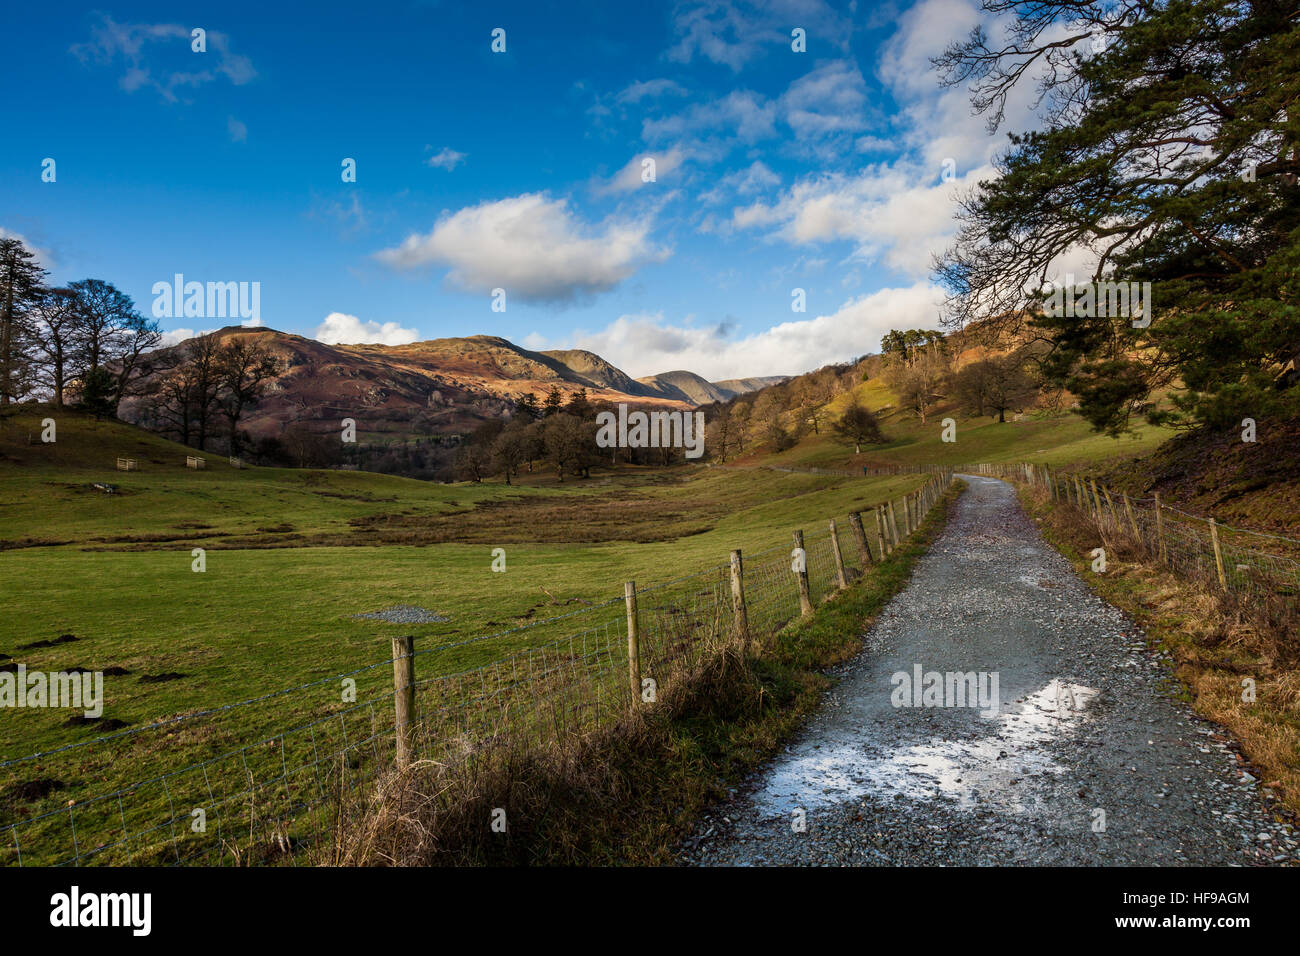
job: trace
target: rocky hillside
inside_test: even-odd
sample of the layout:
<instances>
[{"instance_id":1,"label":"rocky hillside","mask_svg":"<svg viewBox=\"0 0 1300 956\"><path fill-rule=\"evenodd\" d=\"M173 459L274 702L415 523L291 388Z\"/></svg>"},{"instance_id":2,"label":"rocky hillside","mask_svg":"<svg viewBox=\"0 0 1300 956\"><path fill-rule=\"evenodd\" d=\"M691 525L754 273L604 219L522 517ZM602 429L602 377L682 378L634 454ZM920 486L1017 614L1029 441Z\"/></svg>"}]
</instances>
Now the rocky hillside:
<instances>
[{"instance_id":1,"label":"rocky hillside","mask_svg":"<svg viewBox=\"0 0 1300 956\"><path fill-rule=\"evenodd\" d=\"M788 380L788 376L764 376L723 380L711 383L714 386L724 392L731 393L728 397L757 391Z\"/></svg>"},{"instance_id":2,"label":"rocky hillside","mask_svg":"<svg viewBox=\"0 0 1300 956\"><path fill-rule=\"evenodd\" d=\"M663 397L675 399L695 405L699 405L727 400L737 394L720 388L697 374L682 370L678 370L645 377L637 380L640 385Z\"/></svg>"},{"instance_id":3,"label":"rocky hillside","mask_svg":"<svg viewBox=\"0 0 1300 956\"><path fill-rule=\"evenodd\" d=\"M252 436L276 435L290 422L320 422L333 429L341 418L355 418L360 433L392 436L464 433L486 419L504 416L518 398L531 391L540 403L554 385L566 398L584 387L592 401L627 402L678 408L694 403L690 399L642 384L593 353L578 350L535 353L494 335L438 339L398 346L366 345L328 345L315 340L270 329L233 327L210 333L222 340L251 336L280 359L282 369L263 400L241 424ZM137 398L124 401L120 415L127 421L148 424L147 401ZM177 356L187 345L183 342L156 353L164 362Z\"/></svg>"}]
</instances>

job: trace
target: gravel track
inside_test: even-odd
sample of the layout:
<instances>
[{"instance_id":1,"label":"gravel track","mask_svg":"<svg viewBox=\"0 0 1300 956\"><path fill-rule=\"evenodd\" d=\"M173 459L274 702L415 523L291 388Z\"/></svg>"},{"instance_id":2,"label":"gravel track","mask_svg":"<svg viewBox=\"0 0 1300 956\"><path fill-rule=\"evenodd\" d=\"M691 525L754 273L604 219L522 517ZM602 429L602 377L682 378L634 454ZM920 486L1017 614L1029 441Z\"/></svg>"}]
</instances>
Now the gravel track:
<instances>
[{"instance_id":1,"label":"gravel track","mask_svg":"<svg viewBox=\"0 0 1300 956\"><path fill-rule=\"evenodd\" d=\"M963 476L970 487L954 505L945 531L918 564L909 585L886 606L867 635L864 652L835 672L839 680L801 736L726 803L712 810L679 849L680 863L706 865L1295 865L1300 859L1296 833L1289 824L1277 821L1229 735L1177 700L1166 654L1150 650L1138 626L1088 589L1066 560L1045 542L1007 484L990 478ZM893 706L896 671L911 675L918 664L924 671L997 674L999 708Z\"/></svg>"}]
</instances>

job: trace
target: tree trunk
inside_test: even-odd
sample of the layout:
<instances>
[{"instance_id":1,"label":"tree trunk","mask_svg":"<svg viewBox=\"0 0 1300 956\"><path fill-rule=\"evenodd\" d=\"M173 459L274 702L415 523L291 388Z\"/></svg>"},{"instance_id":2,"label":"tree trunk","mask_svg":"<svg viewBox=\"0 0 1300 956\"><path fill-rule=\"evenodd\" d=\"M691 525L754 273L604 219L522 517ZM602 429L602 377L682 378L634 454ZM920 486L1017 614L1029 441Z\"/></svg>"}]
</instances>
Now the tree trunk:
<instances>
[{"instance_id":1,"label":"tree trunk","mask_svg":"<svg viewBox=\"0 0 1300 956\"><path fill-rule=\"evenodd\" d=\"M3 313L0 317L0 405L8 405L10 400L10 382L12 373L13 307L13 271L17 256L10 258L10 278Z\"/></svg>"}]
</instances>

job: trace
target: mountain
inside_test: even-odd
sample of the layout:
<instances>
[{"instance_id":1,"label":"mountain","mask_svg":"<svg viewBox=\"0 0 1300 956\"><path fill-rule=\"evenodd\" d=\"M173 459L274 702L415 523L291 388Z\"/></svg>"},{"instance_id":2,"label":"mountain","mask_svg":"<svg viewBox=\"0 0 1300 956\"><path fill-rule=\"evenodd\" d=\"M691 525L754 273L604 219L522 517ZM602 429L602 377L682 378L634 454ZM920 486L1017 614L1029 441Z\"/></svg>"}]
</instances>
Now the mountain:
<instances>
[{"instance_id":1,"label":"mountain","mask_svg":"<svg viewBox=\"0 0 1300 956\"><path fill-rule=\"evenodd\" d=\"M725 401L736 394L719 388L702 377L689 371L678 370L641 378L636 381L653 394L697 405Z\"/></svg>"},{"instance_id":2,"label":"mountain","mask_svg":"<svg viewBox=\"0 0 1300 956\"><path fill-rule=\"evenodd\" d=\"M756 391L787 381L790 376L764 376L717 381L710 384L721 390L730 393L729 397Z\"/></svg>"},{"instance_id":3,"label":"mountain","mask_svg":"<svg viewBox=\"0 0 1300 956\"><path fill-rule=\"evenodd\" d=\"M710 382L690 371L678 370L640 378L635 381L652 390L650 394L698 405L727 401L739 395L759 390L788 380L788 376L774 376L747 378Z\"/></svg>"},{"instance_id":4,"label":"mountain","mask_svg":"<svg viewBox=\"0 0 1300 956\"><path fill-rule=\"evenodd\" d=\"M536 353L556 361L589 387L609 389L631 396L658 396L657 392L642 385L640 380L635 380L596 354L585 350L561 350Z\"/></svg>"},{"instance_id":5,"label":"mountain","mask_svg":"<svg viewBox=\"0 0 1300 956\"><path fill-rule=\"evenodd\" d=\"M591 400L680 408L689 403L653 391L593 353L581 351L533 352L500 337L483 335L429 340L400 346L368 345L333 345L271 329L232 326L208 334L222 340L251 337L281 360L281 369L262 400L240 423L254 437L277 435L291 422L319 423L321 432L336 428L342 418L354 418L359 435L402 437L413 435L463 434L487 419L506 416L516 399L531 391L540 404L554 385L567 398L585 387ZM135 397L124 401L119 414L124 420L148 426L152 419L146 399ZM178 358L185 342L151 353L156 367Z\"/></svg>"}]
</instances>

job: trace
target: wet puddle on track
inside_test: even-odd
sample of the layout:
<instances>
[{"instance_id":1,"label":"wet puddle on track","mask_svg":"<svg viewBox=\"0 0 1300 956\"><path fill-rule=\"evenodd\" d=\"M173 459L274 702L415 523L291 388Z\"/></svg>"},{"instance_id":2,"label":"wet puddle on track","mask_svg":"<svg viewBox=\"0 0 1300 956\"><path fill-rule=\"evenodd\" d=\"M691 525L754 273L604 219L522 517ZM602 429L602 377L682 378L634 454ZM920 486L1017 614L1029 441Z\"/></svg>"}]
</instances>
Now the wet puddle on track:
<instances>
[{"instance_id":1,"label":"wet puddle on track","mask_svg":"<svg viewBox=\"0 0 1300 956\"><path fill-rule=\"evenodd\" d=\"M807 741L779 760L753 798L763 817L787 816L795 808L807 809L847 802L869 795L885 799L929 800L943 796L962 809L981 807L1023 813L1034 796L1033 777L1065 770L1051 756L1050 740L1085 719L1097 690L1055 679L1019 703L1005 707L996 717L981 719L991 732L975 740L939 740L878 752L870 739L833 740L844 731L834 727L831 734L817 737L819 749Z\"/></svg>"}]
</instances>

